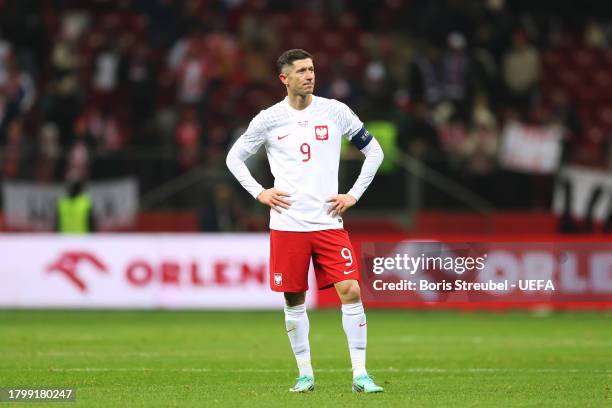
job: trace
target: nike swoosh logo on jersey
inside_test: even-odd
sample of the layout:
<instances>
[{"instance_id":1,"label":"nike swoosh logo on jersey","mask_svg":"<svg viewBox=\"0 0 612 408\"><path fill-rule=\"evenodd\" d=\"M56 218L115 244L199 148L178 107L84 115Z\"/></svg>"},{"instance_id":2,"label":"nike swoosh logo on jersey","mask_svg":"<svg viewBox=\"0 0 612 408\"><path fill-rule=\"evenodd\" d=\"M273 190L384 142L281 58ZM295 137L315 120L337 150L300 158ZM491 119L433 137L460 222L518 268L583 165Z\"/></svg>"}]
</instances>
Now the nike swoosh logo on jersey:
<instances>
[{"instance_id":1,"label":"nike swoosh logo on jersey","mask_svg":"<svg viewBox=\"0 0 612 408\"><path fill-rule=\"evenodd\" d=\"M343 271L343 274L347 275L355 271L356 270L352 270L348 271Z\"/></svg>"},{"instance_id":2,"label":"nike swoosh logo on jersey","mask_svg":"<svg viewBox=\"0 0 612 408\"><path fill-rule=\"evenodd\" d=\"M289 136L291 134L285 134L287 135L277 136L278 140L281 140Z\"/></svg>"},{"instance_id":3,"label":"nike swoosh logo on jersey","mask_svg":"<svg viewBox=\"0 0 612 408\"><path fill-rule=\"evenodd\" d=\"M366 325L368 323L362 323L364 324L359 324L359 327L362 327Z\"/></svg>"}]
</instances>

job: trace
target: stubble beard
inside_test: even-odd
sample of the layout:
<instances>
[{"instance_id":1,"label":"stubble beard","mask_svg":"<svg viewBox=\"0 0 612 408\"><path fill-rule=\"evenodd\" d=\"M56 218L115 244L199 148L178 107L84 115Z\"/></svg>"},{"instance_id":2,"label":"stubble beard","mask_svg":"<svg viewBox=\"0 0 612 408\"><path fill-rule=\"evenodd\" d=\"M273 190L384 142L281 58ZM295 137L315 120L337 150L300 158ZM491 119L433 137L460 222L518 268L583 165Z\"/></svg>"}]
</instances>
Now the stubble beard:
<instances>
[{"instance_id":1,"label":"stubble beard","mask_svg":"<svg viewBox=\"0 0 612 408\"><path fill-rule=\"evenodd\" d=\"M314 92L314 83L312 87L305 87L302 89L304 90L297 94L305 99L308 96L313 94Z\"/></svg>"}]
</instances>

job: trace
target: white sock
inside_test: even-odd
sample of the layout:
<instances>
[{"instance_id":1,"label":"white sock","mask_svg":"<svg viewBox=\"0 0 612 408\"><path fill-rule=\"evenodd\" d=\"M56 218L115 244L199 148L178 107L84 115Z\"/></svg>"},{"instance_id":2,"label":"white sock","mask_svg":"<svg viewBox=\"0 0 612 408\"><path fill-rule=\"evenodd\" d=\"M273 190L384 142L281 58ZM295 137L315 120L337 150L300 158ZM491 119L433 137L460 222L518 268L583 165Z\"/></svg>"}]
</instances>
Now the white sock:
<instances>
[{"instance_id":1,"label":"white sock","mask_svg":"<svg viewBox=\"0 0 612 408\"><path fill-rule=\"evenodd\" d=\"M289 306L285 305L285 325L292 349L294 353L299 371L299 377L304 375L313 376L313 370L311 364L309 340L309 321L304 304L296 306Z\"/></svg>"},{"instance_id":2,"label":"white sock","mask_svg":"<svg viewBox=\"0 0 612 408\"><path fill-rule=\"evenodd\" d=\"M352 366L353 378L367 373L365 365L366 355L367 333L366 318L363 306L361 302L352 304L342 304L342 317L343 327L347 337Z\"/></svg>"}]
</instances>

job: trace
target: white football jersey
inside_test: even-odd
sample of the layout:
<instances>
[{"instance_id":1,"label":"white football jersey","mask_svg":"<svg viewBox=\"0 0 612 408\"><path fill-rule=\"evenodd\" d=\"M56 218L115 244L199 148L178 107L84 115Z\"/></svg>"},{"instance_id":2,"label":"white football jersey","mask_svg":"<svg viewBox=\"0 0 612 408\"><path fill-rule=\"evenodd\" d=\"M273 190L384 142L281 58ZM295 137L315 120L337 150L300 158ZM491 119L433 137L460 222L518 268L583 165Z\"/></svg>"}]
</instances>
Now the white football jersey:
<instances>
[{"instance_id":1,"label":"white football jersey","mask_svg":"<svg viewBox=\"0 0 612 408\"><path fill-rule=\"evenodd\" d=\"M341 216L333 217L326 213L331 205L325 201L338 194L338 174L342 135L350 140L357 135L365 138L369 135L358 117L344 104L336 100L313 96L310 105L302 110L295 110L289 104L287 98L256 115L239 141L250 153L254 153L264 144L274 180L274 187L290 194L289 200L292 204L289 209L281 209L282 213L271 210L270 228L275 230L290 231L312 231L343 228Z\"/></svg>"}]
</instances>

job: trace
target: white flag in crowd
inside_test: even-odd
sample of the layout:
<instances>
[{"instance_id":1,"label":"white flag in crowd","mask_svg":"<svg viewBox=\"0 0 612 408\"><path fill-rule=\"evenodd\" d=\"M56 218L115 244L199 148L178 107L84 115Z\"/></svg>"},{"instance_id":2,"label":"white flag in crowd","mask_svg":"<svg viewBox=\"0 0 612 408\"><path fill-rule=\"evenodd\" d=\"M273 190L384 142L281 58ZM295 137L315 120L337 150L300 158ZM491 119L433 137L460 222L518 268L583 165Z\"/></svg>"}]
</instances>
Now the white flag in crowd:
<instances>
[{"instance_id":1,"label":"white flag in crowd","mask_svg":"<svg viewBox=\"0 0 612 408\"><path fill-rule=\"evenodd\" d=\"M4 214L6 226L12 229L39 230L51 230L55 216L57 200L66 192L65 184L48 184L42 185L30 182L11 182L3 182L2 189ZM138 184L135 178L124 178L111 181L89 183L86 187L92 198L96 220L101 229L119 228L131 225L138 210Z\"/></svg>"},{"instance_id":2,"label":"white flag in crowd","mask_svg":"<svg viewBox=\"0 0 612 408\"><path fill-rule=\"evenodd\" d=\"M502 136L502 143L500 151L500 162L503 167L509 170L526 173L537 174L550 174L555 172L559 169L562 148L561 143L562 136L561 129L557 127L552 127L530 126L516 122L509 122L504 128Z\"/></svg>"}]
</instances>

